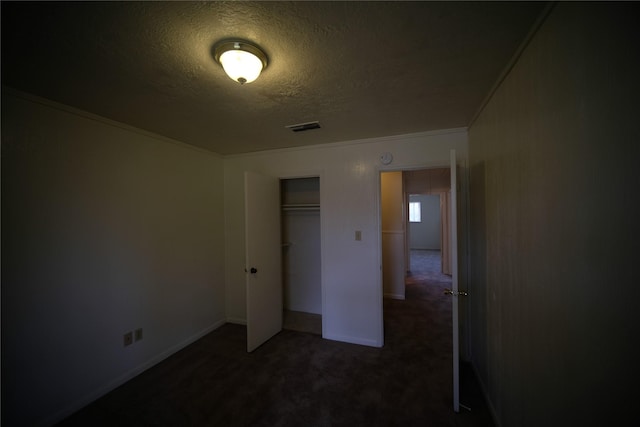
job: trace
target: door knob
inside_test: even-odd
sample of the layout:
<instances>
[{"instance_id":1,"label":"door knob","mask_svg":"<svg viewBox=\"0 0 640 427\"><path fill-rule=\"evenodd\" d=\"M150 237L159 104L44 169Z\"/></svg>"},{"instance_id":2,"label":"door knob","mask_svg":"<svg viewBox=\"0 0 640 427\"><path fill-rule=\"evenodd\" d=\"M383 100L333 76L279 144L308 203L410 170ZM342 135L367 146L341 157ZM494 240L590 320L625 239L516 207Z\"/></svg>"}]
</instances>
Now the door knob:
<instances>
[{"instance_id":1,"label":"door knob","mask_svg":"<svg viewBox=\"0 0 640 427\"><path fill-rule=\"evenodd\" d=\"M463 296L467 296L468 294L468 293L463 291L459 291L455 292L450 289L446 288L444 291L444 294L447 295Z\"/></svg>"}]
</instances>

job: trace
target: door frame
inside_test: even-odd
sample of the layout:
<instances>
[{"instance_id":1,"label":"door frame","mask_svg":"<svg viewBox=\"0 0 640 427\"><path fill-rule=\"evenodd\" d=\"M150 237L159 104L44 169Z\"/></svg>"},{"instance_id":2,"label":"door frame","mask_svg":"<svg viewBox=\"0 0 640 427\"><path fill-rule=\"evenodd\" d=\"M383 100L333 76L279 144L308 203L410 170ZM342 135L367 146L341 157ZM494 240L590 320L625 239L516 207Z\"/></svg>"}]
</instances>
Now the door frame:
<instances>
[{"instance_id":1,"label":"door frame","mask_svg":"<svg viewBox=\"0 0 640 427\"><path fill-rule=\"evenodd\" d=\"M421 170L434 169L450 168L450 163L444 164L441 162L428 163L408 166L390 167L382 167L378 166L377 171L377 187L376 196L378 233L377 254L380 268L379 269L378 278L380 292L380 296L384 294L382 268L383 264L382 247L382 199L381 195L382 187L381 183L382 179L382 173L393 172L400 172ZM407 227L406 232L405 257L405 271L410 267L408 257L408 249L409 231ZM406 205L409 199L405 200L406 194L403 187L403 203ZM382 314L381 336L384 340L383 318ZM383 315L383 302L384 298L380 299L380 308Z\"/></svg>"},{"instance_id":2,"label":"door frame","mask_svg":"<svg viewBox=\"0 0 640 427\"><path fill-rule=\"evenodd\" d=\"M467 290L469 283L469 255L468 251L469 245L469 187L467 159L456 157L457 183L458 188L457 193L457 236L459 241L462 235L464 239L464 245L457 245L458 255L458 285L460 289ZM428 162L406 166L392 166L388 167L378 165L377 169L376 184L377 188L376 195L378 235L377 252L379 266L378 279L378 293L380 297L380 315L381 347L384 343L384 293L382 269L383 264L382 249L382 221L381 174L385 172L399 172L428 169L451 168L451 159L449 158L445 161ZM469 358L468 350L469 344L462 345L462 340L469 341L468 316L465 315L459 325L464 329L459 332L461 348L459 353L465 353L463 358ZM464 312L468 311L465 306ZM459 154L458 149L455 156ZM463 264L464 268L460 271Z\"/></svg>"}]
</instances>

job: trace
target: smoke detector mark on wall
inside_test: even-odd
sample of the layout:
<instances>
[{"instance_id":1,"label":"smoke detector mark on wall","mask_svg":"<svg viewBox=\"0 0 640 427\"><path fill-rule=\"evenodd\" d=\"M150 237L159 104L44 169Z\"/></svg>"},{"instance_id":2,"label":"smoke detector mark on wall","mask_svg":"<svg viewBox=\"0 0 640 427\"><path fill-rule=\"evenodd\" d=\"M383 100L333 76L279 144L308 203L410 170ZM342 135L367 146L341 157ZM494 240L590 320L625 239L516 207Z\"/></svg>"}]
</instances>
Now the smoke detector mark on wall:
<instances>
[{"instance_id":1,"label":"smoke detector mark on wall","mask_svg":"<svg viewBox=\"0 0 640 427\"><path fill-rule=\"evenodd\" d=\"M288 129L289 129L294 132L298 132L310 130L314 129L318 129L321 127L318 121L315 121L311 122L303 123L291 125L284 126Z\"/></svg>"}]
</instances>

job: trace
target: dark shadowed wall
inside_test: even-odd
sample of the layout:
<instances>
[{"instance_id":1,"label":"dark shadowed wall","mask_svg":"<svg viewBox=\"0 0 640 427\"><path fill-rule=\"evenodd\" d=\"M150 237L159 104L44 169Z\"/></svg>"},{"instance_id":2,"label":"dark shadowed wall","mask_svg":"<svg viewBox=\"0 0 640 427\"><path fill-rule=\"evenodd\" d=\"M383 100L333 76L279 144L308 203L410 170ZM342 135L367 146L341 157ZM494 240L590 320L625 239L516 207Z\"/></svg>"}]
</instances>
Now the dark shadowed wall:
<instances>
[{"instance_id":1,"label":"dark shadowed wall","mask_svg":"<svg viewBox=\"0 0 640 427\"><path fill-rule=\"evenodd\" d=\"M2 425L46 425L61 419L225 322L223 198L223 162L220 156L47 101L2 88ZM124 347L123 334L142 327L143 339Z\"/></svg>"},{"instance_id":2,"label":"dark shadowed wall","mask_svg":"<svg viewBox=\"0 0 640 427\"><path fill-rule=\"evenodd\" d=\"M557 3L470 129L471 263L471 346L473 362L488 393L496 418L502 426L578 425L583 426L617 425L622 418L639 418L625 410L634 404L631 391L638 376L637 303L640 292L639 264L640 208L638 165L640 158L639 112L640 70L636 4L568 3Z\"/></svg>"}]
</instances>

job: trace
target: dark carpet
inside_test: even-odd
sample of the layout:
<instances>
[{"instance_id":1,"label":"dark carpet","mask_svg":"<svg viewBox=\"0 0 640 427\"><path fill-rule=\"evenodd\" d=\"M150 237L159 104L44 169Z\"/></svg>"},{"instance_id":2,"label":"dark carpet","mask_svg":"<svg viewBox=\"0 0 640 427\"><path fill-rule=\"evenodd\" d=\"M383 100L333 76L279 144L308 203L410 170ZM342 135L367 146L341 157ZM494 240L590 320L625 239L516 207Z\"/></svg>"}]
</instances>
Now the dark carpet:
<instances>
[{"instance_id":1,"label":"dark carpet","mask_svg":"<svg viewBox=\"0 0 640 427\"><path fill-rule=\"evenodd\" d=\"M63 421L60 426L457 426L493 426L492 422L469 366L461 366L461 401L472 409L455 414L452 409L451 308L449 298L441 292L450 282L449 278L425 267L437 254L422 253L423 260L411 265L412 272L407 279L406 301L384 300L385 347L374 348L326 340L314 334L284 330L251 354L246 353L246 330L243 326L227 324L165 360Z\"/></svg>"}]
</instances>

